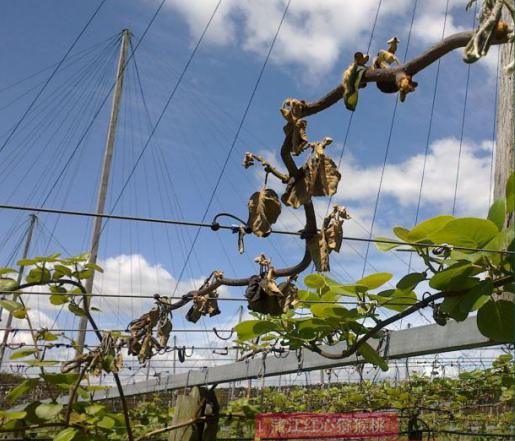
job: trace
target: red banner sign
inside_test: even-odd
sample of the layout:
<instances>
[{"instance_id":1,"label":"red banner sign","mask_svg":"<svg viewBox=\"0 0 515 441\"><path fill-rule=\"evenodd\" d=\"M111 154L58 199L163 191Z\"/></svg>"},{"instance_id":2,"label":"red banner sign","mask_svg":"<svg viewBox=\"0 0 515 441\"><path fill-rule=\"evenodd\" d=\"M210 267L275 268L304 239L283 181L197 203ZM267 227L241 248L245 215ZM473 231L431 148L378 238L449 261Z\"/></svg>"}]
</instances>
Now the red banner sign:
<instances>
[{"instance_id":1,"label":"red banner sign","mask_svg":"<svg viewBox=\"0 0 515 441\"><path fill-rule=\"evenodd\" d=\"M325 413L306 413L275 413L257 414L256 419L256 431L255 440L309 439L332 438L351 438L388 437L397 436L399 431L398 417L396 413L388 412Z\"/></svg>"}]
</instances>

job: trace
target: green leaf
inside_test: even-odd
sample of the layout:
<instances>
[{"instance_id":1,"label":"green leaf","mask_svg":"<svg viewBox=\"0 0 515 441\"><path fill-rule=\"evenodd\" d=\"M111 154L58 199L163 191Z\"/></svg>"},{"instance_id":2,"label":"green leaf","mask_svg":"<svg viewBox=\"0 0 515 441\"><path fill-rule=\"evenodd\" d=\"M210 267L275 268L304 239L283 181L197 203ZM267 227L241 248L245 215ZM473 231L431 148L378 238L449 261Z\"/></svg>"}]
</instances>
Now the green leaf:
<instances>
[{"instance_id":1,"label":"green leaf","mask_svg":"<svg viewBox=\"0 0 515 441\"><path fill-rule=\"evenodd\" d=\"M0 276L1 276L5 274L13 273L17 273L18 271L16 269L10 268L0 268Z\"/></svg>"},{"instance_id":2,"label":"green leaf","mask_svg":"<svg viewBox=\"0 0 515 441\"><path fill-rule=\"evenodd\" d=\"M115 426L116 422L114 419L108 416L105 416L96 424L97 426L107 430L111 429Z\"/></svg>"},{"instance_id":3,"label":"green leaf","mask_svg":"<svg viewBox=\"0 0 515 441\"><path fill-rule=\"evenodd\" d=\"M18 288L18 284L16 280L9 278L0 278L0 291L6 292L10 292L14 291Z\"/></svg>"},{"instance_id":4,"label":"green leaf","mask_svg":"<svg viewBox=\"0 0 515 441\"><path fill-rule=\"evenodd\" d=\"M25 280L29 283L39 283L44 284L51 280L51 276L50 271L46 268L38 267L34 267L36 268L31 269L28 274Z\"/></svg>"},{"instance_id":5,"label":"green leaf","mask_svg":"<svg viewBox=\"0 0 515 441\"><path fill-rule=\"evenodd\" d=\"M27 414L27 412L23 411L4 411L0 410L0 420L5 419L3 420L9 421L20 420L25 418Z\"/></svg>"},{"instance_id":6,"label":"green leaf","mask_svg":"<svg viewBox=\"0 0 515 441\"><path fill-rule=\"evenodd\" d=\"M499 198L493 203L489 210L487 219L494 223L497 227L500 232L503 228L505 219L506 205L506 200L503 198Z\"/></svg>"},{"instance_id":7,"label":"green leaf","mask_svg":"<svg viewBox=\"0 0 515 441\"><path fill-rule=\"evenodd\" d=\"M52 333L47 330L43 330L43 331L39 333L39 338L40 340L51 341L55 341L59 338L58 337L57 335Z\"/></svg>"},{"instance_id":8,"label":"green leaf","mask_svg":"<svg viewBox=\"0 0 515 441\"><path fill-rule=\"evenodd\" d=\"M453 265L452 265L444 270L438 272L429 280L429 286L435 289L441 290L454 289L460 289L463 282L468 276L474 275L479 273L482 269L474 267L470 262L459 262Z\"/></svg>"},{"instance_id":9,"label":"green leaf","mask_svg":"<svg viewBox=\"0 0 515 441\"><path fill-rule=\"evenodd\" d=\"M380 301L380 306L388 309L400 312L404 310L417 302L417 297L414 291L409 292L396 289L394 290L388 290L373 297ZM386 296L382 293L389 293Z\"/></svg>"},{"instance_id":10,"label":"green leaf","mask_svg":"<svg viewBox=\"0 0 515 441\"><path fill-rule=\"evenodd\" d=\"M249 321L244 321L235 326L235 330L238 336L238 339L244 341L253 339L261 335L266 334L273 331L277 331L279 327L276 323L266 320L247 320Z\"/></svg>"},{"instance_id":11,"label":"green leaf","mask_svg":"<svg viewBox=\"0 0 515 441\"><path fill-rule=\"evenodd\" d=\"M31 355L37 352L37 349L33 348L29 349L24 349L14 352L10 355L10 360L15 360L23 358Z\"/></svg>"},{"instance_id":12,"label":"green leaf","mask_svg":"<svg viewBox=\"0 0 515 441\"><path fill-rule=\"evenodd\" d=\"M463 296L461 296L461 300L459 303L459 309L463 312L469 313L481 307L484 302L489 299L493 291L493 284L491 280L484 280L480 282L467 293Z\"/></svg>"},{"instance_id":13,"label":"green leaf","mask_svg":"<svg viewBox=\"0 0 515 441\"><path fill-rule=\"evenodd\" d=\"M515 199L515 173L512 173L508 179L506 185L506 208L508 212L512 212L514 211Z\"/></svg>"},{"instance_id":14,"label":"green leaf","mask_svg":"<svg viewBox=\"0 0 515 441\"><path fill-rule=\"evenodd\" d=\"M79 431L75 428L69 427L64 429L58 433L54 436L53 441L72 441L77 433Z\"/></svg>"},{"instance_id":15,"label":"green leaf","mask_svg":"<svg viewBox=\"0 0 515 441\"><path fill-rule=\"evenodd\" d=\"M393 228L393 230L394 234L400 239L405 242L409 242L409 230L405 228L398 226L397 226Z\"/></svg>"},{"instance_id":16,"label":"green leaf","mask_svg":"<svg viewBox=\"0 0 515 441\"><path fill-rule=\"evenodd\" d=\"M484 336L494 341L501 343L509 343L514 341L515 331L514 320L515 312L514 303L506 300L499 300L495 301L492 299L487 302L478 310L477 319L477 324L480 331Z\"/></svg>"},{"instance_id":17,"label":"green leaf","mask_svg":"<svg viewBox=\"0 0 515 441\"><path fill-rule=\"evenodd\" d=\"M46 420L50 420L56 418L59 414L63 408L63 404L53 403L43 403L38 406L35 410L35 414L40 418Z\"/></svg>"},{"instance_id":18,"label":"green leaf","mask_svg":"<svg viewBox=\"0 0 515 441\"><path fill-rule=\"evenodd\" d=\"M425 280L427 274L423 273L416 272L408 274L400 279L396 286L400 291L406 291L410 292L414 290L418 284Z\"/></svg>"},{"instance_id":19,"label":"green leaf","mask_svg":"<svg viewBox=\"0 0 515 441\"><path fill-rule=\"evenodd\" d=\"M69 277L72 273L72 270L66 266L60 264L56 264L54 267L54 270L59 272Z\"/></svg>"},{"instance_id":20,"label":"green leaf","mask_svg":"<svg viewBox=\"0 0 515 441\"><path fill-rule=\"evenodd\" d=\"M24 381L9 391L9 392L5 398L5 401L10 403L14 402L23 395L30 391L39 382L39 378L32 378Z\"/></svg>"},{"instance_id":21,"label":"green leaf","mask_svg":"<svg viewBox=\"0 0 515 441\"><path fill-rule=\"evenodd\" d=\"M309 288L317 289L322 288L326 285L325 278L321 275L316 273L314 274L307 275L304 279L304 284Z\"/></svg>"},{"instance_id":22,"label":"green leaf","mask_svg":"<svg viewBox=\"0 0 515 441\"><path fill-rule=\"evenodd\" d=\"M449 244L455 246L477 248L481 248L494 238L498 233L498 228L492 221L478 218L458 218L448 222L439 230L430 234L428 238L435 243L440 244Z\"/></svg>"},{"instance_id":23,"label":"green leaf","mask_svg":"<svg viewBox=\"0 0 515 441\"><path fill-rule=\"evenodd\" d=\"M402 245L399 244L395 244L383 242L378 242L376 241L379 240L389 241L393 241L396 239L392 239L387 237L383 237L379 236L381 237L376 237L374 238L375 242L374 242L376 247L381 251L386 252L398 247Z\"/></svg>"},{"instance_id":24,"label":"green leaf","mask_svg":"<svg viewBox=\"0 0 515 441\"><path fill-rule=\"evenodd\" d=\"M447 224L454 219L454 216L444 215L446 216L439 216L425 220L417 225L409 231L407 238L409 242L418 242L427 239L430 235L444 227Z\"/></svg>"},{"instance_id":25,"label":"green leaf","mask_svg":"<svg viewBox=\"0 0 515 441\"><path fill-rule=\"evenodd\" d=\"M86 268L94 270L99 272L102 273L104 272L103 268L98 265L94 263L87 263L85 266Z\"/></svg>"},{"instance_id":26,"label":"green leaf","mask_svg":"<svg viewBox=\"0 0 515 441\"><path fill-rule=\"evenodd\" d=\"M20 259L22 260L18 260L17 263L18 266L31 266L37 263L37 260L35 259Z\"/></svg>"},{"instance_id":27,"label":"green leaf","mask_svg":"<svg viewBox=\"0 0 515 441\"><path fill-rule=\"evenodd\" d=\"M69 296L61 294L52 294L49 299L50 303L54 305L62 305L66 303L70 300Z\"/></svg>"},{"instance_id":28,"label":"green leaf","mask_svg":"<svg viewBox=\"0 0 515 441\"><path fill-rule=\"evenodd\" d=\"M68 306L69 311L73 313L74 315L79 316L86 316L86 314L84 310L75 304L71 303Z\"/></svg>"},{"instance_id":29,"label":"green leaf","mask_svg":"<svg viewBox=\"0 0 515 441\"><path fill-rule=\"evenodd\" d=\"M462 296L454 296L450 297L446 297L440 306L440 311L448 315L452 318L457 321L464 321L468 315L468 311L463 311L459 306L462 300Z\"/></svg>"},{"instance_id":30,"label":"green leaf","mask_svg":"<svg viewBox=\"0 0 515 441\"><path fill-rule=\"evenodd\" d=\"M13 312L20 309L24 309L24 305L13 300L0 300L0 306L10 312Z\"/></svg>"},{"instance_id":31,"label":"green leaf","mask_svg":"<svg viewBox=\"0 0 515 441\"><path fill-rule=\"evenodd\" d=\"M58 365L60 362L57 360L28 360L24 362L24 363L31 366L40 367L50 367Z\"/></svg>"},{"instance_id":32,"label":"green leaf","mask_svg":"<svg viewBox=\"0 0 515 441\"><path fill-rule=\"evenodd\" d=\"M393 278L391 273L383 272L378 272L380 273L375 273L367 276L357 281L357 284L366 286L370 290L375 289L383 285Z\"/></svg>"},{"instance_id":33,"label":"green leaf","mask_svg":"<svg viewBox=\"0 0 515 441\"><path fill-rule=\"evenodd\" d=\"M77 380L80 374L74 373L69 373L65 374L61 373L45 373L43 377L45 381L49 383L54 385L63 384L68 386L74 384Z\"/></svg>"},{"instance_id":34,"label":"green leaf","mask_svg":"<svg viewBox=\"0 0 515 441\"><path fill-rule=\"evenodd\" d=\"M88 415L95 415L99 413L101 411L105 409L105 406L98 404L92 404L94 405L87 406L85 409L85 410Z\"/></svg>"},{"instance_id":35,"label":"green leaf","mask_svg":"<svg viewBox=\"0 0 515 441\"><path fill-rule=\"evenodd\" d=\"M379 367L383 371L388 371L388 365L384 359L367 343L363 342L358 349L358 353L368 362L374 365Z\"/></svg>"}]
</instances>

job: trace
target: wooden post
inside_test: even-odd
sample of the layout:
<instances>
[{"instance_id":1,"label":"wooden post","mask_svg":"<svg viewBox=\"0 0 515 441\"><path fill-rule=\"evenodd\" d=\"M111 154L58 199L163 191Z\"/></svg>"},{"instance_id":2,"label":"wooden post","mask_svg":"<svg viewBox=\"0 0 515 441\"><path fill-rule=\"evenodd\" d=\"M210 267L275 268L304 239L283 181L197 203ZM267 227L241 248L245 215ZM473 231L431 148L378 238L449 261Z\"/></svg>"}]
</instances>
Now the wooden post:
<instances>
[{"instance_id":1,"label":"wooden post","mask_svg":"<svg viewBox=\"0 0 515 441\"><path fill-rule=\"evenodd\" d=\"M105 206L115 142L115 138L119 111L122 93L127 54L130 40L130 31L126 29L122 31L122 37L115 84L110 118L105 148L103 163L98 192L96 214L104 214ZM103 217L96 217L94 221L90 256L89 263L96 263L98 254L99 245L103 222ZM87 317L82 316L79 325L79 332L77 342L77 354L81 354L83 351L88 322ZM92 293L95 272L93 272L90 278L86 280L85 288L87 293ZM86 302L90 301L88 296Z\"/></svg>"},{"instance_id":2,"label":"wooden post","mask_svg":"<svg viewBox=\"0 0 515 441\"><path fill-rule=\"evenodd\" d=\"M515 135L514 114L514 75L507 75L503 70L504 66L512 62L515 56L514 47L512 43L500 45L500 63L498 89L495 158L494 191L494 199L505 196L506 181L514 169L514 139ZM504 7L503 19L508 22L510 27L515 26L508 12ZM513 225L513 219L509 219L509 225Z\"/></svg>"}]
</instances>

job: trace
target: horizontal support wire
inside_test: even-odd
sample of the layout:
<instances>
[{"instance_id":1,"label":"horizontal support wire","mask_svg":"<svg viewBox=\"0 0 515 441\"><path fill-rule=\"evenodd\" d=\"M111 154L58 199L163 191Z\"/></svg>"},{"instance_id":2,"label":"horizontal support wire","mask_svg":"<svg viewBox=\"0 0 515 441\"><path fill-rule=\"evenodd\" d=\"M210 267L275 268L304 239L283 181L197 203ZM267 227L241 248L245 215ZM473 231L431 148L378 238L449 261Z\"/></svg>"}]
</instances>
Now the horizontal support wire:
<instances>
[{"instance_id":1,"label":"horizontal support wire","mask_svg":"<svg viewBox=\"0 0 515 441\"><path fill-rule=\"evenodd\" d=\"M0 204L0 209L5 209L26 211L73 216L94 217L99 217L108 219L133 221L164 224L172 225L198 227L213 229L214 224L198 222L176 220L159 218L143 217L124 215L102 214L91 212L57 209L32 207L16 205ZM342 236L342 240L388 244L402 246L414 246L424 248L442 248L442 245L400 241L384 239L365 238L346 236ZM503 250L495 250L480 248L457 246L449 246L445 247L451 250L477 252L483 252L497 254L515 255L515 251ZM302 236L302 231L271 230L273 234ZM220 225L216 224L216 229L220 229L233 231L235 226Z\"/></svg>"},{"instance_id":2,"label":"horizontal support wire","mask_svg":"<svg viewBox=\"0 0 515 441\"><path fill-rule=\"evenodd\" d=\"M80 297L117 298L130 298L153 299L157 300L161 299L174 300L183 300L183 296L173 296L169 297L161 296L135 294L137 295L123 294L84 293L58 293L46 292L14 291L0 291L0 294L5 295L14 293L20 295L53 296L51 295L62 296L70 295ZM319 300L299 300L300 303L309 304L338 304L357 305L363 303L358 301L341 301ZM218 301L248 302L248 299L244 297L212 297L208 296L209 299L215 299ZM406 302L397 303L388 301L383 305L392 306L407 306ZM399 295L394 298L398 300L404 299L409 300L413 299L413 297ZM339 294L343 296L345 294Z\"/></svg>"}]
</instances>

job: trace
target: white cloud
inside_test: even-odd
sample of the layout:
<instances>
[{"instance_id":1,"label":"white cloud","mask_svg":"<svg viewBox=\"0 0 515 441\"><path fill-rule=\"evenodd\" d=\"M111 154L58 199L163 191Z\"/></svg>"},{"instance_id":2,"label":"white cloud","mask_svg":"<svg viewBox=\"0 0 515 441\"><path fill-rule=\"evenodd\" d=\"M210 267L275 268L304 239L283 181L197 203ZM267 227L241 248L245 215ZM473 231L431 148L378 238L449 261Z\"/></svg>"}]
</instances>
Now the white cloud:
<instances>
[{"instance_id":1,"label":"white cloud","mask_svg":"<svg viewBox=\"0 0 515 441\"><path fill-rule=\"evenodd\" d=\"M484 215L488 207L489 196L490 160L491 142L487 141L477 144L465 139L462 145L457 200L457 213L465 215ZM455 138L445 138L434 141L430 146L427 159L422 197L422 205L428 204L445 212L450 212L452 206L458 161L459 140ZM412 206L417 204L425 154L420 153L394 164L388 164L385 169L381 192L382 197L392 196L403 206ZM379 186L379 181L382 167L378 165L362 166L350 155L343 159L342 181L338 195L338 200L365 203L374 202Z\"/></svg>"},{"instance_id":2,"label":"white cloud","mask_svg":"<svg viewBox=\"0 0 515 441\"><path fill-rule=\"evenodd\" d=\"M339 59L343 49L366 48L377 6L377 0L364 0L343 3L339 0L294 0L291 5L274 47L272 61L278 64L294 64L302 67L304 75L312 76L324 73L333 67ZM206 37L208 42L220 45L237 44L247 51L263 56L267 51L281 19L286 3L285 1L255 0L251 2L239 2L235 0L225 0L216 16ZM190 28L194 39L207 22L209 16L216 4L216 0L203 0L201 1L181 1L169 2L170 6L183 15ZM403 16L409 8L410 2L406 0L391 0L382 6L380 21L387 21L393 16Z\"/></svg>"}]
</instances>

